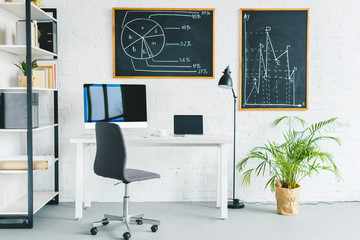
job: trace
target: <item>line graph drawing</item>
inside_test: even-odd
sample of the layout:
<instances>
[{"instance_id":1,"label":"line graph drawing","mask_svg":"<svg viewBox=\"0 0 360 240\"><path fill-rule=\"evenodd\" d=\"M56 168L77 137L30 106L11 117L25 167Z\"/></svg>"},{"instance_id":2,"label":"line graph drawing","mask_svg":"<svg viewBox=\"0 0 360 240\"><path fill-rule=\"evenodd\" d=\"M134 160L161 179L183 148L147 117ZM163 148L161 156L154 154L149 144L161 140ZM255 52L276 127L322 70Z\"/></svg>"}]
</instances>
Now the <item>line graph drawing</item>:
<instances>
[{"instance_id":1,"label":"line graph drawing","mask_svg":"<svg viewBox=\"0 0 360 240\"><path fill-rule=\"evenodd\" d=\"M115 53L115 72L129 72L128 75L150 76L152 72L157 76L161 76L161 73L171 76L207 76L213 73L213 69L212 51L204 58L203 53L199 53L200 50L208 48L213 49L212 32L204 32L201 27L209 22L213 24L213 17L212 13L208 11L152 10L118 10L117 14L114 19L115 23L114 31L115 37L114 43ZM207 34L204 36L198 36L199 29ZM116 21L120 21L122 25L116 25ZM202 43L204 46L200 47Z\"/></svg>"},{"instance_id":2,"label":"line graph drawing","mask_svg":"<svg viewBox=\"0 0 360 240\"><path fill-rule=\"evenodd\" d=\"M246 68L245 73L245 81L246 87L250 85L249 92L245 91L245 105L256 104L277 105L279 101L280 94L285 95L285 105L297 107L300 105L295 104L295 73L298 67L294 66L290 71L289 51L290 45L286 45L286 50L275 50L270 36L271 28L270 26L266 26L264 30L265 36L265 43L259 43L258 48L253 48L249 49L245 47L245 53L252 52L256 52L256 58L249 61L258 62L250 69L248 69L248 64L249 59L245 58L245 64ZM276 95L271 98L270 85L274 85L277 89L279 84L286 84L285 92L274 91ZM250 16L245 13L244 18L245 39L248 34L260 34L257 32L246 32L246 24ZM260 95L260 91L264 92ZM259 99L259 94L262 99ZM279 103L283 106L284 103Z\"/></svg>"},{"instance_id":3,"label":"line graph drawing","mask_svg":"<svg viewBox=\"0 0 360 240\"><path fill-rule=\"evenodd\" d=\"M243 14L242 17L243 30L242 35L243 68L242 72L241 107L246 108L302 108L306 107L306 85L304 85L304 67L306 69L306 65L297 58L299 49L297 45L297 38L284 38L291 34L283 33L288 29L285 23L279 22L275 20L271 21L269 17L264 17L261 22L258 17L260 13L257 15L250 11ZM298 74L301 67L301 74ZM295 43L295 49L292 48Z\"/></svg>"}]
</instances>

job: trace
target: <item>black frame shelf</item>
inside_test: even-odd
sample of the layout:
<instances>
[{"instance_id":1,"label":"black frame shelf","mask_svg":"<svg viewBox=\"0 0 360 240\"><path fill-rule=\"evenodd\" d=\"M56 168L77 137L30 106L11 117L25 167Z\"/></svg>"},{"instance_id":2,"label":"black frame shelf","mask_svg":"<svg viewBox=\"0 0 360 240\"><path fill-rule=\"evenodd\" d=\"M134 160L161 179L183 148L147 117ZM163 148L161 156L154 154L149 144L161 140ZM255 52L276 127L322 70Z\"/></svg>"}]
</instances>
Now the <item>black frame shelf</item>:
<instances>
[{"instance_id":1,"label":"black frame shelf","mask_svg":"<svg viewBox=\"0 0 360 240\"><path fill-rule=\"evenodd\" d=\"M14 202L0 212L0 228L32 228L33 224L34 214L45 204L57 205L59 202L59 133L58 118L58 90L53 90L54 111L53 115L55 123L48 125L54 128L54 156L57 161L55 161L54 170L54 191L46 192L33 192L33 185L33 133L35 129L32 128L32 92L40 89L32 89L32 75L31 70L27 76L27 85L26 89L27 97L27 129L25 130L27 134L27 156L28 160L27 181L27 194L17 201ZM25 6L26 36L26 60L27 68L30 69L33 55L33 48L31 45L31 14L33 13L36 19L39 15L44 20L56 22L56 10L52 9L50 11L55 12L51 18L51 16L47 17L47 14L43 12L47 9L42 10L31 4L31 0L26 0L25 3L9 3L1 3L3 7L2 8L16 15L21 18L24 16L18 12L22 12L18 9ZM56 54L49 53L51 54L55 60L56 58ZM23 204L27 202L27 207ZM17 213L16 209L20 209ZM1 49L0 50L6 51L7 50ZM36 55L37 48L35 52Z\"/></svg>"}]
</instances>

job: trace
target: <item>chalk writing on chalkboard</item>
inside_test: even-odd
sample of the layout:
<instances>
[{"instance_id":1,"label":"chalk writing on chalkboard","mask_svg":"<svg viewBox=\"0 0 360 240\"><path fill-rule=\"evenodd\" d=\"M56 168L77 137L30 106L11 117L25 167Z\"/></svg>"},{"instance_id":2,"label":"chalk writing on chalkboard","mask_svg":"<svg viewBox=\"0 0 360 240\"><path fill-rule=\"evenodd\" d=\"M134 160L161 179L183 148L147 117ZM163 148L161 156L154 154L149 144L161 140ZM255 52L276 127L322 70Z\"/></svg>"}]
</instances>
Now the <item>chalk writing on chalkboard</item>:
<instances>
[{"instance_id":1,"label":"chalk writing on chalkboard","mask_svg":"<svg viewBox=\"0 0 360 240\"><path fill-rule=\"evenodd\" d=\"M290 109L307 109L307 11L252 11L248 11L242 11L242 64L241 97L241 108L254 108L277 109L281 108Z\"/></svg>"},{"instance_id":2,"label":"chalk writing on chalkboard","mask_svg":"<svg viewBox=\"0 0 360 240\"><path fill-rule=\"evenodd\" d=\"M169 77L175 76L194 77L213 77L213 9L192 9L180 10L158 9L124 9L114 8L114 77L144 77L148 76Z\"/></svg>"}]
</instances>

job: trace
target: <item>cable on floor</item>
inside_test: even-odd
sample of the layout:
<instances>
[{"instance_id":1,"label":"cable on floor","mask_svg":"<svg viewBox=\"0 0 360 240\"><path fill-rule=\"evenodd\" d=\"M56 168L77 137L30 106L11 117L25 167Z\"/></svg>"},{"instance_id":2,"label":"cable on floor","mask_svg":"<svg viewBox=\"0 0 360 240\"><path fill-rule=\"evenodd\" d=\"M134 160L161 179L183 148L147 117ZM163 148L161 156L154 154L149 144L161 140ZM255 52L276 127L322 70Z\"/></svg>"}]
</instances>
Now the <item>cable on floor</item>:
<instances>
[{"instance_id":1,"label":"cable on floor","mask_svg":"<svg viewBox=\"0 0 360 240\"><path fill-rule=\"evenodd\" d=\"M340 203L360 203L360 201L337 201L327 202L321 201L319 202L306 202L304 203L300 202L300 205L314 205L325 204L330 205ZM251 202L241 201L244 202L246 204L253 204L270 205L276 205L276 202Z\"/></svg>"}]
</instances>

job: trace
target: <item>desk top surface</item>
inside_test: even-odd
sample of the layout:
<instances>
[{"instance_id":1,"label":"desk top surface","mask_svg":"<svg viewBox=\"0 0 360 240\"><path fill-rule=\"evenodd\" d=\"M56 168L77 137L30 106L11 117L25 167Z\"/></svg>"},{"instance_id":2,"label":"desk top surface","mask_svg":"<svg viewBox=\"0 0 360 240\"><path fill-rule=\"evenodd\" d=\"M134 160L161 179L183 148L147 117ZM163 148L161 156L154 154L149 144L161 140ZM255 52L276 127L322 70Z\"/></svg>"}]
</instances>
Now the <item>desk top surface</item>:
<instances>
[{"instance_id":1,"label":"desk top surface","mask_svg":"<svg viewBox=\"0 0 360 240\"><path fill-rule=\"evenodd\" d=\"M147 144L152 145L150 144L161 145L183 145L181 144L188 145L211 145L224 144L228 144L232 143L232 139L228 136L209 136L205 135L187 136L183 137L171 136L166 136L162 137L152 136L148 137L132 135L124 135L125 140L126 144ZM85 134L70 139L70 143L96 143L95 134Z\"/></svg>"}]
</instances>

